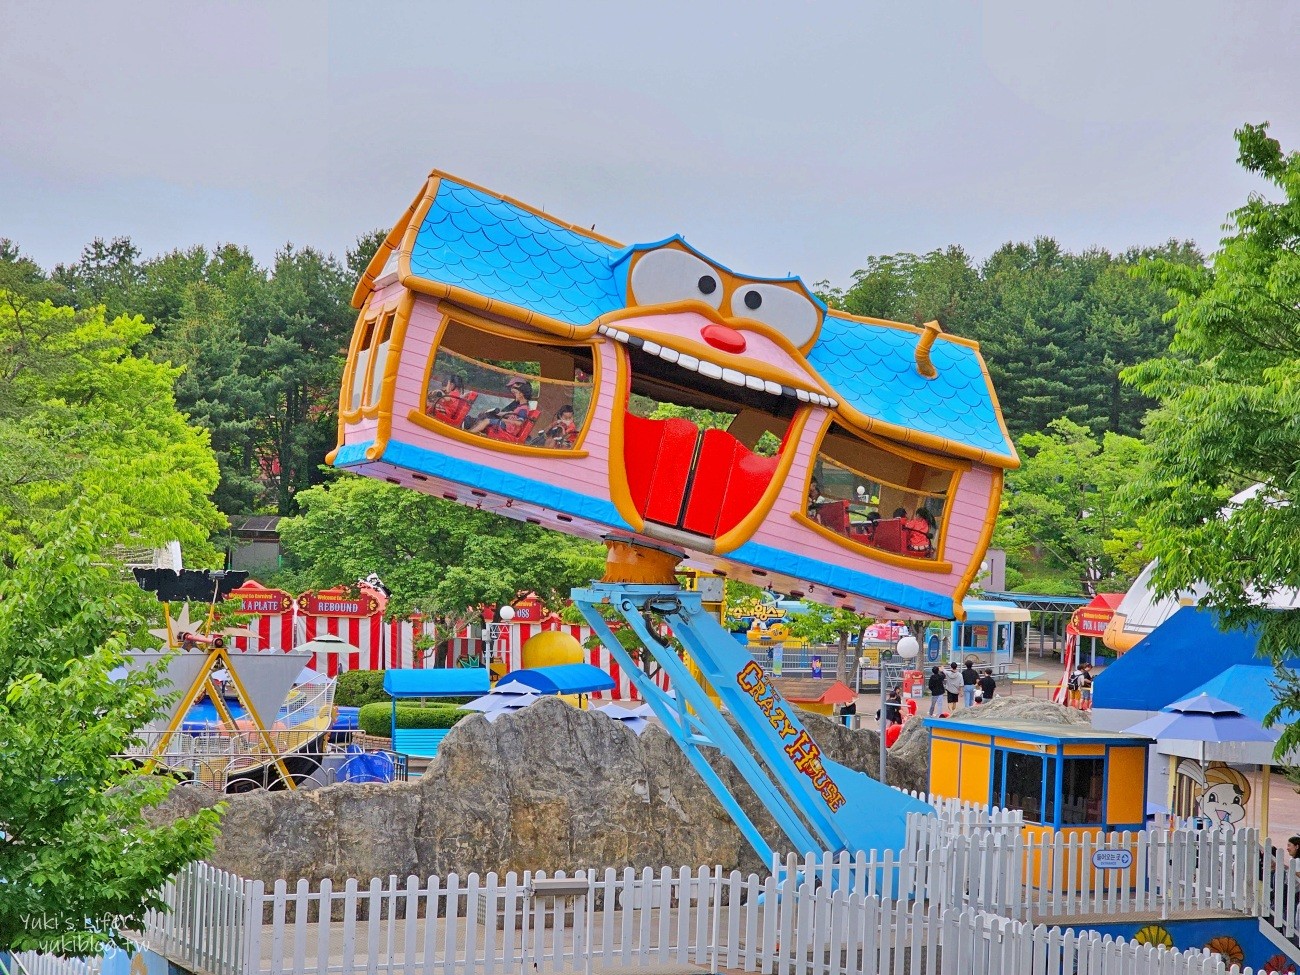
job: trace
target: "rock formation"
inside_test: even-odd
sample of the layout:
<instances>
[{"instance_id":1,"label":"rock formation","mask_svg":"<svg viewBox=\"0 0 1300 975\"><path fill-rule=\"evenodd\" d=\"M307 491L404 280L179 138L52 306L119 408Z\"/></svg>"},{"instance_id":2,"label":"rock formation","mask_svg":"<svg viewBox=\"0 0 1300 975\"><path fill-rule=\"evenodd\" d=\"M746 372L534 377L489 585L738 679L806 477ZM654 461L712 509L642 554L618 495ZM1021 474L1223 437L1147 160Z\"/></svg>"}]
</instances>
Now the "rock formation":
<instances>
[{"instance_id":1,"label":"rock formation","mask_svg":"<svg viewBox=\"0 0 1300 975\"><path fill-rule=\"evenodd\" d=\"M480 872L709 864L755 872L765 869L678 747L663 730L653 725L640 736L600 713L575 709L557 699L546 699L490 723L478 715L462 720L445 739L423 777L416 782L381 785L342 784L309 791L231 795L211 863L246 877L332 879ZM872 731L851 731L825 718L804 714L802 720L830 758L874 776L878 763L878 736ZM714 764L762 833L778 849L784 848L774 821L728 761L716 757ZM924 787L925 765L891 751L889 782L910 789ZM220 798L196 785L176 789L160 815L177 814Z\"/></svg>"}]
</instances>

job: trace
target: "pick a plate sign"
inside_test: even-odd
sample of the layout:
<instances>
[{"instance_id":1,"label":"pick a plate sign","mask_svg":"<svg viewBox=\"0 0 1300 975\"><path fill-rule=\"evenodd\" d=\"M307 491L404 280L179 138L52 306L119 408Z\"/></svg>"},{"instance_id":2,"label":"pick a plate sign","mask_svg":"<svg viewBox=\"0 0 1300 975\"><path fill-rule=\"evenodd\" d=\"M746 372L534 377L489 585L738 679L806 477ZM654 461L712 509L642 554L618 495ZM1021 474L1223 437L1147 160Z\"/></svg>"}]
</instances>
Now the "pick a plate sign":
<instances>
[{"instance_id":1,"label":"pick a plate sign","mask_svg":"<svg viewBox=\"0 0 1300 975\"><path fill-rule=\"evenodd\" d=\"M1094 867L1099 870L1126 869L1132 865L1133 859L1131 851L1126 849L1099 849L1092 854L1092 862Z\"/></svg>"}]
</instances>

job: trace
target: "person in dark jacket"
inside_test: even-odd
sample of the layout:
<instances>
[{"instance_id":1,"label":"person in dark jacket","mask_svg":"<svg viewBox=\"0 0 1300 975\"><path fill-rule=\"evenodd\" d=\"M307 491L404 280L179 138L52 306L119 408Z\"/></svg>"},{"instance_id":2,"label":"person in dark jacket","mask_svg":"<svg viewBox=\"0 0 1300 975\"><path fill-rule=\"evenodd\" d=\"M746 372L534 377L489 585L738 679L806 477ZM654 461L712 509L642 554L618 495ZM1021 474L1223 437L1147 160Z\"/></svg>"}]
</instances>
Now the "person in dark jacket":
<instances>
[{"instance_id":1,"label":"person in dark jacket","mask_svg":"<svg viewBox=\"0 0 1300 975\"><path fill-rule=\"evenodd\" d=\"M931 698L929 710L929 716L934 716L937 706L941 701L945 692L944 678L939 666L935 664L932 668L927 684Z\"/></svg>"},{"instance_id":2,"label":"person in dark jacket","mask_svg":"<svg viewBox=\"0 0 1300 975\"><path fill-rule=\"evenodd\" d=\"M996 690L996 680L994 679L992 669L986 669L978 681L978 685L984 702L990 701L994 698Z\"/></svg>"},{"instance_id":3,"label":"person in dark jacket","mask_svg":"<svg viewBox=\"0 0 1300 975\"><path fill-rule=\"evenodd\" d=\"M978 671L974 668L973 661L968 659L961 673L965 707L973 707L975 690L979 677Z\"/></svg>"}]
</instances>

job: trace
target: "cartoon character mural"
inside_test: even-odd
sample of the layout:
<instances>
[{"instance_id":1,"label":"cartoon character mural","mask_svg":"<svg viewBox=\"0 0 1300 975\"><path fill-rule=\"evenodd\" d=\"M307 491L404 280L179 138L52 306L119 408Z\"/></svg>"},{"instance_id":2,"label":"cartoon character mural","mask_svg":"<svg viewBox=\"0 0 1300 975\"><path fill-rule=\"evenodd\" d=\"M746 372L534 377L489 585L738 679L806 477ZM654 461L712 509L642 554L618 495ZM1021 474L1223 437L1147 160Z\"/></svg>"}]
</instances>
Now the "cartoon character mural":
<instances>
[{"instance_id":1,"label":"cartoon character mural","mask_svg":"<svg viewBox=\"0 0 1300 975\"><path fill-rule=\"evenodd\" d=\"M1235 828L1246 819L1252 790L1250 782L1243 773L1221 762L1213 762L1203 768L1196 760L1183 759L1177 765L1178 785L1182 800L1177 806L1209 821L1211 825Z\"/></svg>"},{"instance_id":2,"label":"cartoon character mural","mask_svg":"<svg viewBox=\"0 0 1300 975\"><path fill-rule=\"evenodd\" d=\"M328 458L333 465L591 539L616 531L680 547L692 564L798 597L878 616L953 618L988 546L1005 470L1019 463L976 343L945 334L935 321L922 326L857 317L829 308L796 277L768 278L736 272L676 237L628 246L436 170L380 248L353 294L359 312L341 392L338 448Z\"/></svg>"}]
</instances>

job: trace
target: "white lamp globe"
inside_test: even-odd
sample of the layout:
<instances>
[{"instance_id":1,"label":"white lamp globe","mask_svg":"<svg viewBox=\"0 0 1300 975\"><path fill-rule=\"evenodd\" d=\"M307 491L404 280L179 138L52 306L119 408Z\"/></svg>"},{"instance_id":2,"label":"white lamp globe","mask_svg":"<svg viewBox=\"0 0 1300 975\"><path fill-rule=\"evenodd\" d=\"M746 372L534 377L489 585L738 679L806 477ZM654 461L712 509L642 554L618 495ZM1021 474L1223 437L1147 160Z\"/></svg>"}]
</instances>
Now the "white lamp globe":
<instances>
[{"instance_id":1,"label":"white lamp globe","mask_svg":"<svg viewBox=\"0 0 1300 975\"><path fill-rule=\"evenodd\" d=\"M516 614L514 608L508 604L501 607L497 615L502 622L509 622L513 620Z\"/></svg>"},{"instance_id":2,"label":"white lamp globe","mask_svg":"<svg viewBox=\"0 0 1300 975\"><path fill-rule=\"evenodd\" d=\"M904 635L898 642L896 646L896 650L899 656L907 661L913 659L918 655L920 647L916 638L910 635Z\"/></svg>"}]
</instances>

